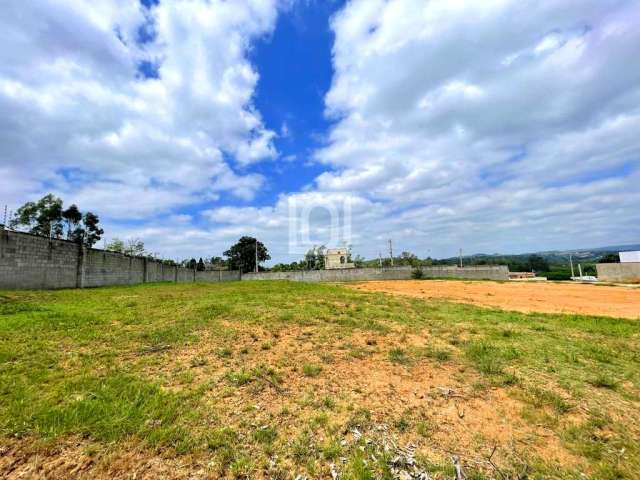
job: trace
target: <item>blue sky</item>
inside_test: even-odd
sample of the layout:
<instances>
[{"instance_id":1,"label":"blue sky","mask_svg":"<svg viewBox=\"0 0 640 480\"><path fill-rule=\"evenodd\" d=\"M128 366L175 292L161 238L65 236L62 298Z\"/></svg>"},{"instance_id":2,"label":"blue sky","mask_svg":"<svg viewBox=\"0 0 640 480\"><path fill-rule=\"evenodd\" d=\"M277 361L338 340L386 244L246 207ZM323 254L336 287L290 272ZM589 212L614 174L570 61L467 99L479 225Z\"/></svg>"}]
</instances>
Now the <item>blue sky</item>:
<instances>
[{"instance_id":1,"label":"blue sky","mask_svg":"<svg viewBox=\"0 0 640 480\"><path fill-rule=\"evenodd\" d=\"M275 140L275 145L284 161L277 164L270 163L262 165L260 172L272 180L271 188L258 195L256 202L262 205L272 205L280 191L297 191L312 183L315 177L323 171L322 166L309 162L315 150L321 145L330 125L324 114L324 97L330 88L332 75L331 56L333 34L329 26L330 16L342 6L343 2L326 2L314 1L294 3L284 14L279 16L273 33L256 42L249 57L260 74L255 96L255 105L269 128L286 134Z\"/></svg>"},{"instance_id":2,"label":"blue sky","mask_svg":"<svg viewBox=\"0 0 640 480\"><path fill-rule=\"evenodd\" d=\"M0 193L11 210L50 191L100 215L106 231L105 239L142 237L149 249L171 259L218 255L243 234L257 235L267 244L275 261L293 261L314 244L350 244L356 254L373 257L393 239L396 251L409 250L421 256L447 256L465 252L519 252L639 242L640 188L640 64L636 62L640 5L631 0L569 2L405 0L253 0L221 1L105 0L98 4L64 1L41 5L29 2L4 2L0 7L0 108Z\"/></svg>"}]
</instances>

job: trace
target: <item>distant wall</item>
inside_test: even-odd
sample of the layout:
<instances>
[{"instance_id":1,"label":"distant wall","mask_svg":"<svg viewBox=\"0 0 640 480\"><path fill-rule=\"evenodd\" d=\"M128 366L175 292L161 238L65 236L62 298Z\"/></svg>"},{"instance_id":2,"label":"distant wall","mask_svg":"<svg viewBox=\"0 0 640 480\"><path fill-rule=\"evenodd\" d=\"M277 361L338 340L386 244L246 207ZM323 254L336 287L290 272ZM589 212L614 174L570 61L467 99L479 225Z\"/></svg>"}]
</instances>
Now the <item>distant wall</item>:
<instances>
[{"instance_id":1,"label":"distant wall","mask_svg":"<svg viewBox=\"0 0 640 480\"><path fill-rule=\"evenodd\" d=\"M319 270L305 271L247 273L242 275L242 280L284 280L314 282L342 282L376 280L391 280L412 279L413 267L391 267L387 268L359 268L339 270ZM452 278L475 279L508 280L508 268L504 266L473 266L467 267L436 266L432 267L422 267L423 278Z\"/></svg>"},{"instance_id":2,"label":"distant wall","mask_svg":"<svg viewBox=\"0 0 640 480\"><path fill-rule=\"evenodd\" d=\"M640 282L640 262L630 262L626 263L604 263L596 264L598 280L600 281L617 282Z\"/></svg>"},{"instance_id":3,"label":"distant wall","mask_svg":"<svg viewBox=\"0 0 640 480\"><path fill-rule=\"evenodd\" d=\"M73 242L46 238L25 233L6 230L0 224L0 289L44 289L93 287L113 285L126 285L150 282L212 282L240 280L240 271L213 271L197 272L191 269L170 265L166 265L158 261L101 250L84 248Z\"/></svg>"}]
</instances>

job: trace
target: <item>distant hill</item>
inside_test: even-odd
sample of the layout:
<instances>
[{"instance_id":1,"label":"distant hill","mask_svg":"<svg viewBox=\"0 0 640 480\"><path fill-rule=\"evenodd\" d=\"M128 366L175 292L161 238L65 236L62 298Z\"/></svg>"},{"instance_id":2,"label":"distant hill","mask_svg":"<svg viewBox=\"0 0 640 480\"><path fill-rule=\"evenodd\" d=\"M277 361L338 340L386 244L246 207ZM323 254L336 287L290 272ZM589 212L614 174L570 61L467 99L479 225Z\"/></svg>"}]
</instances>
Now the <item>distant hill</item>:
<instances>
[{"instance_id":1,"label":"distant hill","mask_svg":"<svg viewBox=\"0 0 640 480\"><path fill-rule=\"evenodd\" d=\"M569 255L576 259L587 261L596 261L603 256L612 253L617 253L625 251L631 251L640 250L640 244L631 244L629 245L617 245L591 248L587 248L568 250L557 250L530 252L517 254L499 254L501 253L487 254L483 253L463 256L463 259L474 260L481 260L500 259L507 258L516 260L526 258L532 255L537 255L542 257L550 263L563 263L569 259ZM459 257L451 257L443 260L457 261Z\"/></svg>"}]
</instances>

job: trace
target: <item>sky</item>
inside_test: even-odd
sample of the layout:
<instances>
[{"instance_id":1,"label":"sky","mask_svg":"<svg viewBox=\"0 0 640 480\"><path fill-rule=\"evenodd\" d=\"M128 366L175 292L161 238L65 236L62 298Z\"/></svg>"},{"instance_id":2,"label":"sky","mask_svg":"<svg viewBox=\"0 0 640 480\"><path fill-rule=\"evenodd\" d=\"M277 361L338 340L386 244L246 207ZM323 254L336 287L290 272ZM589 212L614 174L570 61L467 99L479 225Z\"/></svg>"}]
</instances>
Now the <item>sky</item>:
<instances>
[{"instance_id":1,"label":"sky","mask_svg":"<svg viewBox=\"0 0 640 480\"><path fill-rule=\"evenodd\" d=\"M219 256L242 235L256 236L268 246L273 263L297 260L311 245L351 245L353 253L370 258L388 254L388 239L396 252L411 251L421 257L445 257L465 253L514 253L640 242L640 0L349 0L100 0L7 0L0 5L0 202L12 210L49 192L100 216L105 238L142 238L150 252L172 259Z\"/></svg>"}]
</instances>

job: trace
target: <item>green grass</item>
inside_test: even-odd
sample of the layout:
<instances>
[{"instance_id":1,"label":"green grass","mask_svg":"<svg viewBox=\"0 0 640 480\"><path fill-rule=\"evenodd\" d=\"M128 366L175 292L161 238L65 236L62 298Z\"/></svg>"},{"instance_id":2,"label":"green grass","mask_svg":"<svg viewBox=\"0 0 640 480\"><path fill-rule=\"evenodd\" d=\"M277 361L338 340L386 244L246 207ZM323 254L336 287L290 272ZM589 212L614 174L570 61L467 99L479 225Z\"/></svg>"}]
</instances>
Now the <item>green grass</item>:
<instances>
[{"instance_id":1,"label":"green grass","mask_svg":"<svg viewBox=\"0 0 640 480\"><path fill-rule=\"evenodd\" d=\"M308 377L315 377L319 376L323 368L319 365L310 363L307 363L303 365L303 374Z\"/></svg>"},{"instance_id":2,"label":"green grass","mask_svg":"<svg viewBox=\"0 0 640 480\"><path fill-rule=\"evenodd\" d=\"M384 464L372 463L363 451L340 445L341 433L355 427L366 428L376 417L359 405L350 405L340 391L314 399L313 389L306 394L317 411L305 420L296 418L299 405L289 403L279 418L291 425L303 425L305 430L290 439L263 406L269 395L282 399L298 392L287 391L286 375L320 378L305 382L322 383L342 357L354 363L376 358L403 366L404 373L432 368L450 368L475 375L481 397L483 387L505 388L510 396L523 401L522 421L542 424L554 431L564 446L581 459L594 478L633 478L640 469L640 321L573 315L526 314L353 291L339 286L280 282L241 282L221 284L160 284L80 290L0 292L0 438L42 439L53 442L75 435L112 448L120 442L139 442L150 450L207 455L221 472L250 476L264 467L273 452L313 478L326 475L326 461L345 455L343 478L385 478ZM316 343L313 357L294 370L286 363L269 362L284 334L292 327L314 334L303 340ZM426 418L387 420L398 434L413 434L432 442L433 426ZM559 478L580 478L577 472L539 459L530 463L541 472L551 472ZM243 411L233 426L221 413L229 400ZM404 334L429 334L430 340L417 348L403 343ZM189 347L200 348L197 355L180 364L178 353ZM355 333L388 340L353 341ZM576 412L586 412L588 419L571 419ZM345 424L333 424L347 414L352 413ZM250 394L252 402L238 401ZM245 337L250 329L255 338Z\"/></svg>"}]
</instances>

